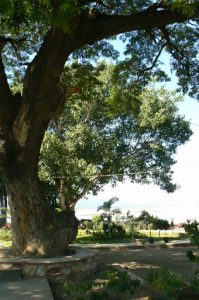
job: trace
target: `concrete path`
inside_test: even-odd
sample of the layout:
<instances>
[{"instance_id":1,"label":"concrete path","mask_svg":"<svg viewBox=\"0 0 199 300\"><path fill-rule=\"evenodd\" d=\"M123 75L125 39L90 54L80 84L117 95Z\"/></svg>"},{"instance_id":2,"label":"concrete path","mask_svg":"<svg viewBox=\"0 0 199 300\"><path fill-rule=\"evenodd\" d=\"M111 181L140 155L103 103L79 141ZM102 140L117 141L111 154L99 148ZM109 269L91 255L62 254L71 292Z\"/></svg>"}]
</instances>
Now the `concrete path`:
<instances>
[{"instance_id":1,"label":"concrete path","mask_svg":"<svg viewBox=\"0 0 199 300\"><path fill-rule=\"evenodd\" d=\"M0 300L53 300L53 298L47 279L43 278L42 279L38 278L39 279L27 279L18 281L6 282L0 282Z\"/></svg>"}]
</instances>

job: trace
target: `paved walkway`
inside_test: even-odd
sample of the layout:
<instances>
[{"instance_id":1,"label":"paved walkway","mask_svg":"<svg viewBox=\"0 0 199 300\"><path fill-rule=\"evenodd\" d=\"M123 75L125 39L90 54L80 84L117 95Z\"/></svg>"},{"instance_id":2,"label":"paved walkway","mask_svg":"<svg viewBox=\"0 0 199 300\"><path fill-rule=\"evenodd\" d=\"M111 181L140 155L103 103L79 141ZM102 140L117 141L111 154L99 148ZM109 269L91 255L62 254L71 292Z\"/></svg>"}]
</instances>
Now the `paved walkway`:
<instances>
[{"instance_id":1,"label":"paved walkway","mask_svg":"<svg viewBox=\"0 0 199 300\"><path fill-rule=\"evenodd\" d=\"M17 281L7 282L0 282L0 300L53 300L53 298L47 279L43 278L41 279L29 279Z\"/></svg>"}]
</instances>

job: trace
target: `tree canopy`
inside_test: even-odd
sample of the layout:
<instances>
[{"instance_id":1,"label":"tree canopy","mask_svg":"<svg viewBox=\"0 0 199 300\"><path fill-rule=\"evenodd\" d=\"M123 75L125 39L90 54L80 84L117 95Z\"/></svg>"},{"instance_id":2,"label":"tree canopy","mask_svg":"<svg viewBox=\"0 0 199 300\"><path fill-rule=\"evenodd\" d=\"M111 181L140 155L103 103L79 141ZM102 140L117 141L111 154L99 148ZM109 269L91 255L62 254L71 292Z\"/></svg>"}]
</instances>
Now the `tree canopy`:
<instances>
[{"instance_id":1,"label":"tree canopy","mask_svg":"<svg viewBox=\"0 0 199 300\"><path fill-rule=\"evenodd\" d=\"M149 226L151 229L158 230L166 230L170 228L171 226L168 221L169 220L159 218L156 216L151 215L150 213L144 210L143 210L137 218L134 218L134 221L137 222L143 222L143 226L148 228Z\"/></svg>"},{"instance_id":2,"label":"tree canopy","mask_svg":"<svg viewBox=\"0 0 199 300\"><path fill-rule=\"evenodd\" d=\"M119 52L113 49L110 39L115 39L116 34L121 34L120 39L125 45L125 59L118 67L131 76L131 81L145 83L149 77L155 74L161 79L165 76L160 67L159 58L164 49L171 54L171 68L179 78L179 84L182 90L195 97L198 92L198 69L197 58L198 36L197 20L198 14L198 1L193 1L163 0L159 2L151 0L143 1L139 0L113 1L106 1L40 0L23 0L15 1L2 0L0 4L0 18L1 30L0 35L2 58L9 78L15 80L24 79L27 83L29 75L35 77L35 87L44 89L44 84L48 84L48 90L52 89L59 77L65 62L71 53L73 57L85 60L90 59L96 59L101 55L117 58ZM75 45L67 45L67 38L75 39ZM36 66L33 73L30 66ZM44 79L45 75L48 76L48 83ZM40 52L42 57L40 65ZM45 53L49 54L44 57Z\"/></svg>"},{"instance_id":3,"label":"tree canopy","mask_svg":"<svg viewBox=\"0 0 199 300\"><path fill-rule=\"evenodd\" d=\"M128 84L128 78L126 78L126 84L121 87L119 79L116 83L114 76L114 71L117 67L112 64L108 65L104 62L100 63L95 67L90 64L79 64L75 62L66 68L67 80L70 75L70 82L81 86L81 93L72 96L66 104L63 112L60 117L51 122L48 130L45 135L41 150L40 165L40 178L51 185L50 193L54 192L51 198L63 198L66 207L73 207L77 201L91 192L95 195L108 181L114 184L118 181L123 181L127 176L132 182L147 183L152 181L169 192L175 191L176 186L172 181L172 166L175 162L173 155L179 145L187 141L191 134L189 123L178 114L177 103L180 99L179 95L168 91L164 88L155 88L152 84L139 95L134 102L135 96ZM121 105L114 105L119 93L122 100ZM66 80L63 75L62 82Z\"/></svg>"}]
</instances>

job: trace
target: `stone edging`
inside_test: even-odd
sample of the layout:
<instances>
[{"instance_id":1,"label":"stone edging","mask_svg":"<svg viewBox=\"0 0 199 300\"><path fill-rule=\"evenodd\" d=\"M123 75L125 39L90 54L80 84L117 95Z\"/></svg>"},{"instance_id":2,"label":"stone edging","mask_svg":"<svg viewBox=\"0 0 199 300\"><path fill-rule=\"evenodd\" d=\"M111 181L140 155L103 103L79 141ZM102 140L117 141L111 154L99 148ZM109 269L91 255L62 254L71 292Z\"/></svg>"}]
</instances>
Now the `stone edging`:
<instances>
[{"instance_id":1,"label":"stone edging","mask_svg":"<svg viewBox=\"0 0 199 300\"><path fill-rule=\"evenodd\" d=\"M96 268L96 258L95 260L96 255L95 251L88 249L82 249L76 248L76 253L73 255L56 257L54 258L23 258L19 257L5 258L0 259L0 271L13 270L21 269L24 277L44 277L44 276L48 277L57 275L61 277L68 278L74 275L77 277L86 276L92 272L94 272Z\"/></svg>"},{"instance_id":2,"label":"stone edging","mask_svg":"<svg viewBox=\"0 0 199 300\"><path fill-rule=\"evenodd\" d=\"M114 249L137 249L158 248L156 249L163 248L167 248L186 247L193 246L190 241L185 242L187 241L183 242L178 242L160 243L151 244L147 243L143 244L129 243L109 244L71 244L71 246L74 246L82 249L86 248L87 249L101 250Z\"/></svg>"},{"instance_id":3,"label":"stone edging","mask_svg":"<svg viewBox=\"0 0 199 300\"><path fill-rule=\"evenodd\" d=\"M122 272L127 272L128 277L133 281L138 280L140 283L140 285L147 285L146 281L140 277L136 275L136 274L121 266L120 264L115 263L110 265L108 265L112 268L117 271Z\"/></svg>"}]
</instances>

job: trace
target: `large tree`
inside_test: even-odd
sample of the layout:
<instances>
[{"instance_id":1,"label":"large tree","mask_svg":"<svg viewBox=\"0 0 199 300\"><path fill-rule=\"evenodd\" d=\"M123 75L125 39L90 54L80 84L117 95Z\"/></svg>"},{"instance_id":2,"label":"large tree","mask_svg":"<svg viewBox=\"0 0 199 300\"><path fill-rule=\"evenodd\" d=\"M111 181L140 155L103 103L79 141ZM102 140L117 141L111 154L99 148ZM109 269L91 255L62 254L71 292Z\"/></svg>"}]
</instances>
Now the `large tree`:
<instances>
[{"instance_id":1,"label":"large tree","mask_svg":"<svg viewBox=\"0 0 199 300\"><path fill-rule=\"evenodd\" d=\"M116 66L112 64L107 65L103 62L93 66L89 64L79 64L75 62L65 69L68 81L70 75L70 82L76 84L81 87L81 94L74 95L66 102L64 110L59 118L51 121L42 143L40 161L40 178L49 185L44 185L44 194L51 205L55 207L61 206L64 210L73 209L78 201L89 193L97 194L109 181L114 185L118 181L122 181L127 177L133 182L146 183L153 182L169 192L175 191L176 185L172 181L172 173L171 166L176 162L172 157L179 145L187 141L191 133L188 123L178 113L177 105L181 97L174 92L170 92L163 88L155 88L153 83L144 89L134 102L131 88L126 77L126 83L121 85L120 81L113 78ZM122 104L115 109L116 94L121 94L121 89L123 94ZM62 85L65 81L63 75Z\"/></svg>"},{"instance_id":2,"label":"large tree","mask_svg":"<svg viewBox=\"0 0 199 300\"><path fill-rule=\"evenodd\" d=\"M55 214L48 209L46 203L41 197L38 179L38 164L41 143L49 121L61 112L65 101L75 90L69 81L64 89L59 85L65 63L71 55L84 60L89 57L93 59L99 54L110 55L116 55L111 46L105 40L118 34L127 33L121 36L126 45L126 61L117 66L121 81L123 80L122 72L129 72L129 79L137 94L142 86L145 85L151 76L156 74L159 79L164 78L163 74L159 68L158 58L165 47L171 54L171 64L179 78L179 82L184 92L188 92L192 95L196 94L197 88L197 52L196 45L198 34L196 26L196 19L199 15L197 1L165 1L124 1L50 0L26 0L13 1L1 0L0 5L0 129L0 148L1 170L8 194L12 219L13 241L13 249L16 254L23 254L34 253L38 255L50 254L63 252L67 243L74 237L77 227L77 221L70 211L60 214ZM16 81L22 83L22 92L14 92L12 87Z\"/></svg>"}]
</instances>

